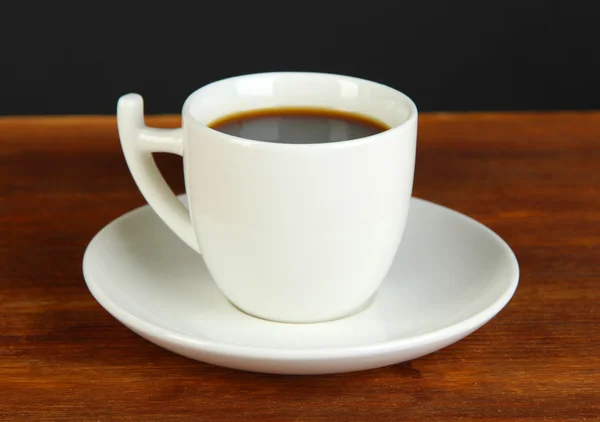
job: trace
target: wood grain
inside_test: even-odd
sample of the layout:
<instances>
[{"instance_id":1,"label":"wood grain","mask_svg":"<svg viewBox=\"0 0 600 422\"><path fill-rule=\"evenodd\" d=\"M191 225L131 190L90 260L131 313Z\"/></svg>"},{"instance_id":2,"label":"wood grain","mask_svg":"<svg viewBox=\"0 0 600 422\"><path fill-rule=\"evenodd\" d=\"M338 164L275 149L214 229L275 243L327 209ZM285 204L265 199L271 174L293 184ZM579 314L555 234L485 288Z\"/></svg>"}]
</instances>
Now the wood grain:
<instances>
[{"instance_id":1,"label":"wood grain","mask_svg":"<svg viewBox=\"0 0 600 422\"><path fill-rule=\"evenodd\" d=\"M521 283L513 300L494 320L464 340L437 353L406 363L370 371L338 375L299 377L256 374L220 368L183 358L145 341L117 322L94 301L82 279L81 262L86 244L101 227L124 212L144 203L126 168L119 147L114 117L0 118L0 420L161 420L405 420L600 420L600 112L581 113L427 114L421 117L414 195L454 208L484 222L509 242L519 259L522 272ZM183 192L180 158L160 155L158 161L175 191ZM178 125L179 117L161 116L149 119L152 124L165 127Z\"/></svg>"}]
</instances>

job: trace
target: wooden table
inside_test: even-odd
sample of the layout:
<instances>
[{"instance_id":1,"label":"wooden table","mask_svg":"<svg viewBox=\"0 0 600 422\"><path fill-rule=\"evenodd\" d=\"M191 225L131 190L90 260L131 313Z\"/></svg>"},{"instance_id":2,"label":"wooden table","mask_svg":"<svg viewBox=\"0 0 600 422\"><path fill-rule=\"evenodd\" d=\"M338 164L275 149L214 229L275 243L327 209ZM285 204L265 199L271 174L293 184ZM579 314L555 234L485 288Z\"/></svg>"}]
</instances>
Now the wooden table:
<instances>
[{"instance_id":1,"label":"wooden table","mask_svg":"<svg viewBox=\"0 0 600 422\"><path fill-rule=\"evenodd\" d=\"M0 420L223 420L419 420L492 419L581 421L600 418L600 113L509 114L424 114L421 119L414 195L454 208L479 220L500 234L513 248L521 264L522 277L515 297L495 319L471 336L441 351L407 363L370 371L326 376L278 376L236 371L188 360L151 344L122 326L95 302L82 279L81 262L86 244L104 224L144 202L124 165L113 117L0 118L0 174L2 223L0 229ZM180 158L173 156L159 156L159 163L176 192L183 192ZM150 124L167 127L179 124L179 118L164 116L149 119Z\"/></svg>"}]
</instances>

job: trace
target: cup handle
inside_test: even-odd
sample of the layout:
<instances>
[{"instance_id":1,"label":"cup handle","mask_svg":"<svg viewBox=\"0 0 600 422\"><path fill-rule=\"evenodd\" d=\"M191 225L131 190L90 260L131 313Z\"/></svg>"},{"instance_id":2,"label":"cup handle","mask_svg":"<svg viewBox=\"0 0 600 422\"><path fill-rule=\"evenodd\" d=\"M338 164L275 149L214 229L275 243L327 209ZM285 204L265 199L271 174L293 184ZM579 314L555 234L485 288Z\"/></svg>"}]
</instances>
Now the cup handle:
<instances>
[{"instance_id":1,"label":"cup handle","mask_svg":"<svg viewBox=\"0 0 600 422\"><path fill-rule=\"evenodd\" d=\"M169 228L196 252L200 253L200 249L193 230L189 212L177 198L168 185L157 167L152 152L166 152L183 156L183 147L182 128L168 129L150 128L145 125L144 121L143 98L137 94L128 94L119 98L117 106L117 120L122 149L131 174L140 191L148 203Z\"/></svg>"}]
</instances>

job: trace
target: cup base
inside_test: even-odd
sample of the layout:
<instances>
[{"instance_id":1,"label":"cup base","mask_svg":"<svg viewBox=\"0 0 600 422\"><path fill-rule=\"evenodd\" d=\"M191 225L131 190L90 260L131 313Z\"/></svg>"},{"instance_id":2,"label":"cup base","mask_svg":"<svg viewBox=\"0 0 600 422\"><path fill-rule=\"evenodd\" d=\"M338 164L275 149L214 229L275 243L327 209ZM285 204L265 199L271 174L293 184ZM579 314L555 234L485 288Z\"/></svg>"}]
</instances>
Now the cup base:
<instances>
[{"instance_id":1,"label":"cup base","mask_svg":"<svg viewBox=\"0 0 600 422\"><path fill-rule=\"evenodd\" d=\"M238 310L251 317L270 322L288 324L313 324L324 323L338 320L351 317L362 312L371 306L377 294L377 292L359 306L350 311L330 318L320 319L309 318L300 320L288 320L284 318L271 318L263 316L258 313L249 312L242 307L236 304L232 301L228 299L229 303Z\"/></svg>"}]
</instances>

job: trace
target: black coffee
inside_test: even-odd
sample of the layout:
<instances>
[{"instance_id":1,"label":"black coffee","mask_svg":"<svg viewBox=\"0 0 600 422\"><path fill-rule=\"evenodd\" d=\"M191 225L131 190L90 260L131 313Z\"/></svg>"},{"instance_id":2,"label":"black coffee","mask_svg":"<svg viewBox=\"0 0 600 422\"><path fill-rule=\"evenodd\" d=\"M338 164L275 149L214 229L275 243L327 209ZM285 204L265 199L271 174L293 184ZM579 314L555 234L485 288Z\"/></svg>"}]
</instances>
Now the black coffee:
<instances>
[{"instance_id":1,"label":"black coffee","mask_svg":"<svg viewBox=\"0 0 600 422\"><path fill-rule=\"evenodd\" d=\"M295 144L303 144L337 142L365 137L388 130L389 126L379 121L363 115L330 109L310 108L298 108L279 108L255 110L226 116L213 122L209 126L214 129L227 134L249 139L268 142Z\"/></svg>"}]
</instances>

